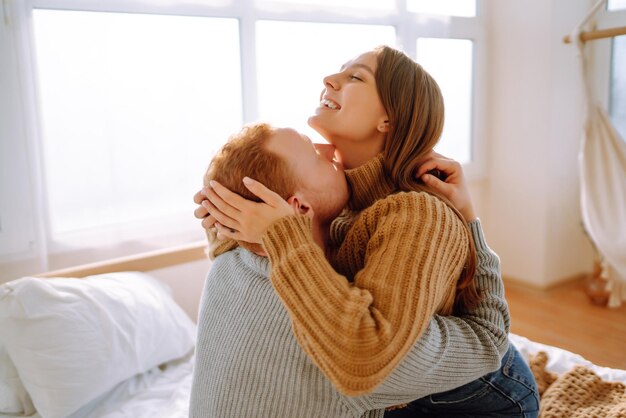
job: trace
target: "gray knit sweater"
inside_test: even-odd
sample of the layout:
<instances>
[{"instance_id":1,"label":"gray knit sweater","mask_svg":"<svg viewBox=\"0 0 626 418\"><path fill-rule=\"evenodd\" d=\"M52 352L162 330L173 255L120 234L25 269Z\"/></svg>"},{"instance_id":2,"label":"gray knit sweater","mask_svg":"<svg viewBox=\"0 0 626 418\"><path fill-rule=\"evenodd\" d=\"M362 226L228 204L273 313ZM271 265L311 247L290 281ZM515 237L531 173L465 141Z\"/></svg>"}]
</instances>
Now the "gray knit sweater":
<instances>
[{"instance_id":1,"label":"gray knit sweater","mask_svg":"<svg viewBox=\"0 0 626 418\"><path fill-rule=\"evenodd\" d=\"M485 243L479 220L469 223L478 256L476 279L483 296L481 304L470 314L457 317L446 317L435 315L426 331L389 378L368 395L357 397L348 397L339 392L302 351L292 333L289 317L268 278L270 270L268 260L241 248L224 253L215 259L205 283L198 321L198 334L190 410L191 418L284 418L383 417L385 407L408 402L430 394L455 388L499 368L500 358L508 348L509 315L500 274L498 257Z\"/></svg>"}]
</instances>

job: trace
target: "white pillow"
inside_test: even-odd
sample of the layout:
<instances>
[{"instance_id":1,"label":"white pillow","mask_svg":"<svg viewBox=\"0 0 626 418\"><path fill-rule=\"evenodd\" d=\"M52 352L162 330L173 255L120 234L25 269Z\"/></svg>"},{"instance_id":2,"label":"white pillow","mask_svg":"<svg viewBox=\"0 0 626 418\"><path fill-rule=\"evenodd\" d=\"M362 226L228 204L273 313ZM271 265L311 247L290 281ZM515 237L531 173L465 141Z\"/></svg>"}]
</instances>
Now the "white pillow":
<instances>
[{"instance_id":1,"label":"white pillow","mask_svg":"<svg viewBox=\"0 0 626 418\"><path fill-rule=\"evenodd\" d=\"M135 374L141 373L155 366L186 355L193 349L196 333L195 325L171 297L166 285L145 274L136 272L121 272L80 279L56 278L52 279L22 278L0 286L0 344L4 344L35 407L43 418L61 418L69 415L87 403Z\"/></svg>"},{"instance_id":2,"label":"white pillow","mask_svg":"<svg viewBox=\"0 0 626 418\"><path fill-rule=\"evenodd\" d=\"M4 346L0 343L0 413L15 415L32 415L35 411L31 399L18 375L17 371Z\"/></svg>"}]
</instances>

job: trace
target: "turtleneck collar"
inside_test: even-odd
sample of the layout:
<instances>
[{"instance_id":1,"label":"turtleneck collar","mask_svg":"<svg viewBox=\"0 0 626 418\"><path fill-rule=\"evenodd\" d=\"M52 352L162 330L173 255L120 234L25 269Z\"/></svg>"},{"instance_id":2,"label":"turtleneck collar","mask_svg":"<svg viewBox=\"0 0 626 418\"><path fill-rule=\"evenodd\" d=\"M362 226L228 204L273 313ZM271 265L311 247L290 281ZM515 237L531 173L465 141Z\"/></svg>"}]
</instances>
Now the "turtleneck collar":
<instances>
[{"instance_id":1,"label":"turtleneck collar","mask_svg":"<svg viewBox=\"0 0 626 418\"><path fill-rule=\"evenodd\" d=\"M269 259L266 257L260 256L248 250L241 247L239 247L232 251L234 251L243 263L255 273L268 278L271 270L269 263Z\"/></svg>"},{"instance_id":2,"label":"turtleneck collar","mask_svg":"<svg viewBox=\"0 0 626 418\"><path fill-rule=\"evenodd\" d=\"M350 210L360 211L370 206L378 200L383 198L394 192L395 188L393 184L386 174L383 165L383 153L378 154L378 155L359 167L345 171L346 177L351 190L351 194L348 206Z\"/></svg>"}]
</instances>

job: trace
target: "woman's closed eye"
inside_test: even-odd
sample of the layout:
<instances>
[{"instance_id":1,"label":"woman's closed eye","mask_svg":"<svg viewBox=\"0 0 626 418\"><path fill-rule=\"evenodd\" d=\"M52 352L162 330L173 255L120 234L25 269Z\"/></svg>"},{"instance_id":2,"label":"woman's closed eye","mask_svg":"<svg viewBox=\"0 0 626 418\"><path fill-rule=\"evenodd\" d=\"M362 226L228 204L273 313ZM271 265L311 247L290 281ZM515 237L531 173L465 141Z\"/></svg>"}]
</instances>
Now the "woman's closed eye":
<instances>
[{"instance_id":1,"label":"woman's closed eye","mask_svg":"<svg viewBox=\"0 0 626 418\"><path fill-rule=\"evenodd\" d=\"M353 80L362 81L363 81L359 76L352 74L349 78Z\"/></svg>"}]
</instances>

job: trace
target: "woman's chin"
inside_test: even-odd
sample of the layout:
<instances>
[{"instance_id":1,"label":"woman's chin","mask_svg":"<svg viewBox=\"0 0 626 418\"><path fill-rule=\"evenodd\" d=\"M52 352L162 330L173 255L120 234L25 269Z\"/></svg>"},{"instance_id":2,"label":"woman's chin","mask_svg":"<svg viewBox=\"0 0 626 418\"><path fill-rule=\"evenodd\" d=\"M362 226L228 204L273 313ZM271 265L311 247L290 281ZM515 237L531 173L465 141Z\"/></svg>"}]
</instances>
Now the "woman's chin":
<instances>
[{"instance_id":1,"label":"woman's chin","mask_svg":"<svg viewBox=\"0 0 626 418\"><path fill-rule=\"evenodd\" d=\"M326 133L326 131L323 127L323 125L320 120L319 116L316 110L316 114L309 117L307 121L308 125L322 136L327 139Z\"/></svg>"},{"instance_id":2,"label":"woman's chin","mask_svg":"<svg viewBox=\"0 0 626 418\"><path fill-rule=\"evenodd\" d=\"M318 121L317 121L319 113L319 109L316 109L315 114L311 115L308 119L307 122L310 127L316 130L317 130L317 127Z\"/></svg>"}]
</instances>

